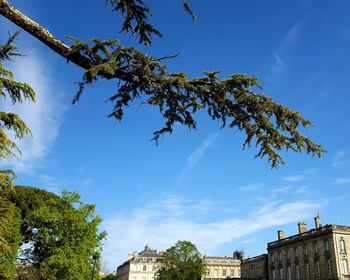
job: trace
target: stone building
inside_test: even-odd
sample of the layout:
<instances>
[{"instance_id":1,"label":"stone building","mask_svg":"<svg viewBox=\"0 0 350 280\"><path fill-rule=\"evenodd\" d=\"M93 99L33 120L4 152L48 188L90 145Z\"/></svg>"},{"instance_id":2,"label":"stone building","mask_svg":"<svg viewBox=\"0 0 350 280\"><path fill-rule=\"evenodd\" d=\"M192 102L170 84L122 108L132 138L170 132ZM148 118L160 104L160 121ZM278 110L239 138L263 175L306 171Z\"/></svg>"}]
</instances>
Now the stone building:
<instances>
[{"instance_id":1,"label":"stone building","mask_svg":"<svg viewBox=\"0 0 350 280\"><path fill-rule=\"evenodd\" d=\"M251 279L262 280L268 280L268 255L266 254L261 254L263 255L256 256L251 258L243 259L241 263L241 279L247 280Z\"/></svg>"},{"instance_id":2,"label":"stone building","mask_svg":"<svg viewBox=\"0 0 350 280\"><path fill-rule=\"evenodd\" d=\"M300 222L298 226L299 233L293 236L285 237L283 231L278 230L278 240L268 243L268 270L270 280L320 280L327 279L331 280L336 279L341 280L350 279L349 269L350 247L350 227L335 225L329 225L321 226L319 214L315 219L315 228L308 231L306 223Z\"/></svg>"},{"instance_id":3,"label":"stone building","mask_svg":"<svg viewBox=\"0 0 350 280\"><path fill-rule=\"evenodd\" d=\"M206 271L204 276L201 278L204 280L218 280L232 278L240 278L240 266L241 260L234 257L228 257L208 256L204 256L203 259L206 267Z\"/></svg>"},{"instance_id":4,"label":"stone building","mask_svg":"<svg viewBox=\"0 0 350 280\"><path fill-rule=\"evenodd\" d=\"M152 249L147 245L144 250L140 252L135 252L128 255L128 260L121 265L117 269L117 280L153 280L158 263L156 263L157 259L161 257L160 253Z\"/></svg>"}]
</instances>

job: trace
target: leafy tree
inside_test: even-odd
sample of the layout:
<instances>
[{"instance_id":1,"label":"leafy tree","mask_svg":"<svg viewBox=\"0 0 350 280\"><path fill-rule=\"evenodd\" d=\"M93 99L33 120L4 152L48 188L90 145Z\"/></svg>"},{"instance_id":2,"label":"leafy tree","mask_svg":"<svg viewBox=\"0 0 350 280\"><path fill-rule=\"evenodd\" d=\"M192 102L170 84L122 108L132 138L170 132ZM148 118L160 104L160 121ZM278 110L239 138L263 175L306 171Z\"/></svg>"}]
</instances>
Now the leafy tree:
<instances>
[{"instance_id":1,"label":"leafy tree","mask_svg":"<svg viewBox=\"0 0 350 280\"><path fill-rule=\"evenodd\" d=\"M22 236L20 230L21 221L20 217L20 213L13 203L0 196L0 279L13 279L16 270L15 261L16 260L20 242L22 241Z\"/></svg>"},{"instance_id":2,"label":"leafy tree","mask_svg":"<svg viewBox=\"0 0 350 280\"><path fill-rule=\"evenodd\" d=\"M114 274L110 273L112 274L108 274L102 277L101 280L117 280L117 276L118 275Z\"/></svg>"},{"instance_id":3,"label":"leafy tree","mask_svg":"<svg viewBox=\"0 0 350 280\"><path fill-rule=\"evenodd\" d=\"M32 88L28 84L15 81L13 73L9 70L4 68L3 63L5 61L10 61L12 57L18 55L16 52L16 48L14 44L15 39L18 34L18 32L10 36L5 45L0 45L0 98L7 98L11 100L12 104L21 103L26 100L31 101L35 101L35 94ZM15 138L22 139L27 135L32 133L26 125L17 114L13 113L3 112L0 111L0 160L12 157L17 157L20 152L15 142L12 141L7 135L6 131L13 131ZM2 187L13 187L13 180L16 176L12 170L0 170L0 192Z\"/></svg>"},{"instance_id":4,"label":"leafy tree","mask_svg":"<svg viewBox=\"0 0 350 280\"><path fill-rule=\"evenodd\" d=\"M155 280L171 280L175 279L180 280L196 280L200 279L203 274L205 270L205 266L202 258L195 245L188 241L178 241L175 245L167 249L163 256L159 260L160 265L156 273Z\"/></svg>"},{"instance_id":5,"label":"leafy tree","mask_svg":"<svg viewBox=\"0 0 350 280\"><path fill-rule=\"evenodd\" d=\"M261 88L256 77L251 77L244 74L234 74L223 80L219 79L219 71L205 72L203 77L191 79L186 73L169 73L165 61L173 57L151 57L133 47L126 48L116 40L103 40L95 37L86 43L71 37L73 43L70 47L54 36L46 29L26 16L14 7L6 0L0 0L0 14L25 30L67 60L82 68L84 73L77 93L72 102L77 102L80 98L86 85L90 85L100 79L116 80L118 85L117 92L108 99L114 104L109 117L122 121L125 107L136 100L141 100L151 106L155 106L160 112L165 121L165 125L153 133L153 140L158 141L161 136L167 133L172 133L174 125L178 123L186 126L191 130L197 127L195 116L198 111L205 110L212 119L220 122L223 127L227 126L231 128L236 127L247 135L243 146L249 146L254 143L260 149L255 157L266 157L273 168L285 162L280 154L281 149L321 156L324 151L320 145L316 144L300 132L300 128L307 128L311 126L311 122L303 118L299 113L281 105L275 102L269 97L259 92ZM144 0L106 0L107 6L124 16L122 27L123 32L137 35L141 44L151 46L153 36L163 37L162 33L155 27L149 23L150 15L150 10ZM184 8L195 19L194 15L187 2L183 0Z\"/></svg>"},{"instance_id":6,"label":"leafy tree","mask_svg":"<svg viewBox=\"0 0 350 280\"><path fill-rule=\"evenodd\" d=\"M17 209L17 214L20 218L20 222L15 229L21 233L22 239L17 241L15 254L19 246L26 243L30 246L20 254L21 266L18 272L19 279L72 279L74 280L91 279L93 261L92 256L101 249L101 241L107 236L105 232L99 233L97 228L101 221L100 217L95 215L95 205L83 204L80 200L80 194L63 191L61 197L45 191L30 187L16 187L13 189L2 190L0 198L8 203ZM99 271L99 263L96 271ZM3 279L12 279L9 277ZM97 279L98 272L95 278Z\"/></svg>"}]
</instances>

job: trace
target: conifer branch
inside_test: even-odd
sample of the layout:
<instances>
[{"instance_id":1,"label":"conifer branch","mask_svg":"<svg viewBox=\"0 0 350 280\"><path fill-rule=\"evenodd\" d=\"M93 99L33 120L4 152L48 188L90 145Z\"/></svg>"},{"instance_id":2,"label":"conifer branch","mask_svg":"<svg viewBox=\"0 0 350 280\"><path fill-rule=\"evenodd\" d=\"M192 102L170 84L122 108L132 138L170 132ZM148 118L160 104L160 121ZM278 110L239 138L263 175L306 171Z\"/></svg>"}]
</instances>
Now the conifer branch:
<instances>
[{"instance_id":1,"label":"conifer branch","mask_svg":"<svg viewBox=\"0 0 350 280\"><path fill-rule=\"evenodd\" d=\"M300 129L311 127L311 122L302 117L299 113L277 103L267 96L251 89L260 90L261 88L256 77L252 77L242 74L235 74L223 80L219 80L219 71L206 72L202 78L191 79L184 73L168 73L167 68L163 61L165 58L150 57L134 48L125 48L116 40L101 40L95 37L86 43L74 38L70 37L74 42L72 46L66 45L41 26L30 19L17 10L5 0L0 0L0 13L44 43L54 51L66 59L85 69L82 81L79 84L79 89L72 103L79 101L85 86L93 83L99 79L116 79L118 88L116 94L112 95L109 100L114 103L114 107L109 116L121 121L123 117L125 108L133 101L142 97L146 97L147 103L158 108L165 121L164 127L154 132L153 140L157 142L162 135L173 132L174 124L179 123L186 126L191 130L196 128L195 114L201 110L206 110L209 116L214 120L220 121L222 127L235 127L245 133L246 137L243 147L248 147L253 144L260 149L255 157L266 157L273 168L285 162L280 154L281 150L290 150L320 156L324 153L322 147L300 133ZM123 2L126 6L120 7L121 11L125 8L127 15L125 31L135 33L140 31L131 23L133 19L128 3L144 3L139 1L109 1L115 4ZM137 24L148 19L143 17ZM144 13L150 12L144 6Z\"/></svg>"}]
</instances>

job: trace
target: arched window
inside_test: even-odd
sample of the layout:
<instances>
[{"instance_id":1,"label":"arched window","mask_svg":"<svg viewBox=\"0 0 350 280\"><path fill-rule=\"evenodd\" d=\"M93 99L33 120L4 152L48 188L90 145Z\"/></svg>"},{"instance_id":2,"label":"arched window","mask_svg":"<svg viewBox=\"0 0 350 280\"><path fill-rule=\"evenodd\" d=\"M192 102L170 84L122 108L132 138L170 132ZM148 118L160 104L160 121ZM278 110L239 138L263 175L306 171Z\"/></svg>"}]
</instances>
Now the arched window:
<instances>
[{"instance_id":1,"label":"arched window","mask_svg":"<svg viewBox=\"0 0 350 280\"><path fill-rule=\"evenodd\" d=\"M349 274L348 271L348 264L347 259L343 258L345 259L342 259L342 267L343 273L344 275L348 275Z\"/></svg>"},{"instance_id":2,"label":"arched window","mask_svg":"<svg viewBox=\"0 0 350 280\"><path fill-rule=\"evenodd\" d=\"M340 251L343 253L347 252L346 251L345 242L342 238L340 241Z\"/></svg>"}]
</instances>

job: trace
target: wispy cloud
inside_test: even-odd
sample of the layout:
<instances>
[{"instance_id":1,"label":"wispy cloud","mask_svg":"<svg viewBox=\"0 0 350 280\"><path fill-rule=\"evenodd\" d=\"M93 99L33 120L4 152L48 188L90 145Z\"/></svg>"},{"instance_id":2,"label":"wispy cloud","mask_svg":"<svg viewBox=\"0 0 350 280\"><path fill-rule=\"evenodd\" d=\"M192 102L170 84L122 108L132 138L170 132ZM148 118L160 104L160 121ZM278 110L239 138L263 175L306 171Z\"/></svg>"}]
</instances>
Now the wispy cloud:
<instances>
[{"instance_id":1,"label":"wispy cloud","mask_svg":"<svg viewBox=\"0 0 350 280\"><path fill-rule=\"evenodd\" d=\"M37 176L37 178L40 184L40 186L48 191L58 194L65 189L70 190L77 190L86 189L90 187L93 183L93 179L90 177L85 177L71 178L69 179L60 177L60 178L55 177L44 174L40 174L42 175Z\"/></svg>"},{"instance_id":2,"label":"wispy cloud","mask_svg":"<svg viewBox=\"0 0 350 280\"><path fill-rule=\"evenodd\" d=\"M179 240L189 240L195 243L198 247L200 251L212 254L226 246L230 243L250 234L263 229L292 222L309 217L321 207L321 203L314 201L297 201L285 203L277 201L256 208L247 213L245 218L229 218L216 221L209 221L205 223L198 221L193 216L198 209L202 209L203 201L191 201L173 197L170 199L166 199L160 202L155 202L134 210L130 213L126 214L120 214L107 220L103 224L103 229L107 231L109 235L104 247L103 259L107 262L109 270L115 270L119 264L126 260L127 254L132 251L142 249L145 244L149 243L155 248L161 250L165 249ZM220 213L220 208L211 208L211 212L215 211ZM210 205L219 205L213 201Z\"/></svg>"},{"instance_id":3,"label":"wispy cloud","mask_svg":"<svg viewBox=\"0 0 350 280\"><path fill-rule=\"evenodd\" d=\"M285 54L297 40L302 32L303 22L300 20L295 22L285 35L280 44L275 51L272 52L272 61L267 74L267 79L273 82L277 78L283 75L288 69L288 65L284 57Z\"/></svg>"},{"instance_id":4,"label":"wispy cloud","mask_svg":"<svg viewBox=\"0 0 350 280\"><path fill-rule=\"evenodd\" d=\"M337 151L333 157L333 160L332 167L337 168L342 166L347 161L346 154L347 156L347 151L344 149Z\"/></svg>"},{"instance_id":5,"label":"wispy cloud","mask_svg":"<svg viewBox=\"0 0 350 280\"><path fill-rule=\"evenodd\" d=\"M254 192L260 190L264 185L264 183L260 182L256 182L258 183L254 183L243 186L239 188L240 191L247 192Z\"/></svg>"},{"instance_id":6,"label":"wispy cloud","mask_svg":"<svg viewBox=\"0 0 350 280\"><path fill-rule=\"evenodd\" d=\"M335 180L335 184L341 185L345 185L350 184L350 178L339 178Z\"/></svg>"},{"instance_id":7,"label":"wispy cloud","mask_svg":"<svg viewBox=\"0 0 350 280\"><path fill-rule=\"evenodd\" d=\"M307 179L307 177L303 175L296 175L292 176L288 176L281 178L285 181L290 182L299 182L303 181Z\"/></svg>"},{"instance_id":8,"label":"wispy cloud","mask_svg":"<svg viewBox=\"0 0 350 280\"><path fill-rule=\"evenodd\" d=\"M41 175L39 175L38 178L39 182L43 185L40 186L42 187L48 191L53 193L58 194L66 187L66 183L65 180L55 178L55 177L50 176L43 174Z\"/></svg>"},{"instance_id":9,"label":"wispy cloud","mask_svg":"<svg viewBox=\"0 0 350 280\"><path fill-rule=\"evenodd\" d=\"M177 180L177 182L181 181L186 175L203 157L205 153L213 144L216 139L219 135L219 132L216 133L211 135L207 138L192 152L188 158L185 166L182 170Z\"/></svg>"},{"instance_id":10,"label":"wispy cloud","mask_svg":"<svg viewBox=\"0 0 350 280\"><path fill-rule=\"evenodd\" d=\"M49 151L58 136L59 128L65 108L60 98L60 93L52 86L52 82L49 74L50 68L41 55L37 53L35 49L32 49L24 51L30 55L17 58L15 62L8 65L14 73L16 80L25 82L31 85L36 92L36 103L30 103L24 102L21 104L16 104L14 107L9 100L1 103L0 110L7 112L15 112L22 118L33 133L33 137L28 137L23 140L17 143L23 155L18 159L11 159L2 163L5 165L15 169L17 171L26 171L39 166L39 161L43 160Z\"/></svg>"}]
</instances>

